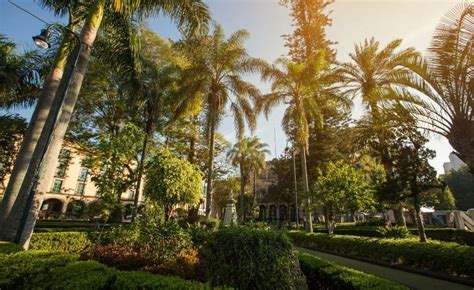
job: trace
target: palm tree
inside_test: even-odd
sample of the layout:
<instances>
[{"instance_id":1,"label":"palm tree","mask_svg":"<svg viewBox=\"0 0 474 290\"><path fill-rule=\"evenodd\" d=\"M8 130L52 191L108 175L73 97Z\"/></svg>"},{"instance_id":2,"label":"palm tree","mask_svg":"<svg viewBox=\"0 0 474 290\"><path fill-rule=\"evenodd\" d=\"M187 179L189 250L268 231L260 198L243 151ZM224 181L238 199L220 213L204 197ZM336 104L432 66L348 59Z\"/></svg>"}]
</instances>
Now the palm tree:
<instances>
[{"instance_id":1,"label":"palm tree","mask_svg":"<svg viewBox=\"0 0 474 290\"><path fill-rule=\"evenodd\" d=\"M423 128L447 138L456 153L469 167L472 174L474 174L474 33L474 3L464 2L453 8L441 22L435 31L427 59L419 58L413 61L409 66L414 74L411 78L403 78L399 81L417 91L409 102L403 101L405 107L415 115Z\"/></svg>"},{"instance_id":2,"label":"palm tree","mask_svg":"<svg viewBox=\"0 0 474 290\"><path fill-rule=\"evenodd\" d=\"M336 72L329 69L329 65L324 59L323 53L319 52L310 60L306 63L295 63L285 58L281 58L270 68L264 71L261 78L265 81L272 81L272 92L264 96L260 102L259 109L263 111L267 117L270 111L276 106L282 103L288 105L285 112L282 122L284 127L293 127L295 141L299 148L301 154L303 183L304 193L308 196L305 200L306 230L312 231L312 220L310 210L309 190L306 159L309 135L309 122L313 120L321 127L323 118L320 104L324 103L349 105L349 101L339 94L337 92L335 84L341 81L341 76Z\"/></svg>"},{"instance_id":3,"label":"palm tree","mask_svg":"<svg viewBox=\"0 0 474 290\"><path fill-rule=\"evenodd\" d=\"M91 56L92 49L99 28L102 22L105 11L113 11L129 17L136 16L146 16L163 13L176 22L184 31L194 31L207 26L209 18L207 7L201 0L165 1L124 1L96 0L87 7L87 15L79 37L81 44L80 53L74 68L75 60L68 60L68 66L74 69L69 88L65 97L65 103L70 104L62 108L59 96L48 106L50 110L45 122L33 154L20 163L29 165L24 178L16 178L11 182L22 184L20 191L20 185L4 192L8 202L3 201L1 217L2 235L5 240L18 241L17 234L25 206L34 209L28 205L28 198L36 170L39 166L49 139L49 132L53 131L56 117L61 111L73 111ZM66 80L61 80L61 86L66 86ZM70 121L64 119L62 123L66 126ZM61 143L64 136L56 136Z\"/></svg>"},{"instance_id":4,"label":"palm tree","mask_svg":"<svg viewBox=\"0 0 474 290\"><path fill-rule=\"evenodd\" d=\"M371 143L372 148L377 152L385 169L387 179L391 177L392 170L393 166L386 142L391 129L391 124L395 124L385 112L393 104L393 100L399 97L399 93L406 93L403 86L399 81L400 77L407 76L410 72L406 65L412 60L420 55L412 48L405 49L397 51L402 42L399 38L389 43L384 47L380 49L380 43L373 38L366 40L361 44L355 46L355 52L348 54L353 62L340 65L348 85L347 94L355 96L360 95L368 111L368 116L360 121L361 127L366 128L367 132L362 132L361 136L375 135L377 141ZM400 205L399 210L403 209Z\"/></svg>"},{"instance_id":5,"label":"palm tree","mask_svg":"<svg viewBox=\"0 0 474 290\"><path fill-rule=\"evenodd\" d=\"M244 199L245 187L249 178L251 173L265 166L265 154L271 154L266 143L260 143L259 138L255 137L251 138L247 137L238 141L231 149L226 156L233 166L239 167L240 173L240 192L241 222L245 222L244 211Z\"/></svg>"},{"instance_id":6,"label":"palm tree","mask_svg":"<svg viewBox=\"0 0 474 290\"><path fill-rule=\"evenodd\" d=\"M183 98L175 111L180 112L189 108L189 104L195 104L196 97L202 100L206 122L206 130L208 138L209 157L207 167L207 183L206 216L209 217L212 204L212 184L214 161L214 155L216 132L228 106L233 118L238 137L242 137L246 122L252 131L256 125L256 116L250 100L256 100L260 95L259 90L253 85L242 78L246 74L258 72L266 65L264 61L249 56L243 44L249 35L247 31L241 30L234 33L226 40L223 29L219 25L215 25L213 33L206 37L189 39L183 45L189 56L191 65L185 72L188 78L184 85L186 92L182 94Z\"/></svg>"}]
</instances>

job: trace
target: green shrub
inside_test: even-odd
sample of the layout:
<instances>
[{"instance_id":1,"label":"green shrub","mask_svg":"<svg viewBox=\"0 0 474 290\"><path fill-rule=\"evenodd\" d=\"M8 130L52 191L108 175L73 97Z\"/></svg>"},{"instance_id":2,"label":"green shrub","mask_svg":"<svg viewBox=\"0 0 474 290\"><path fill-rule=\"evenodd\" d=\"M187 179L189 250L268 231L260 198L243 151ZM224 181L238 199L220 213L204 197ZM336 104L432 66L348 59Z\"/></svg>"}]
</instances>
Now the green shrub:
<instances>
[{"instance_id":1,"label":"green shrub","mask_svg":"<svg viewBox=\"0 0 474 290\"><path fill-rule=\"evenodd\" d=\"M8 242L0 241L0 254L9 254L19 252L23 250L21 246L17 244Z\"/></svg>"},{"instance_id":2,"label":"green shrub","mask_svg":"<svg viewBox=\"0 0 474 290\"><path fill-rule=\"evenodd\" d=\"M0 255L0 289L20 289L45 288L41 286L49 280L52 270L58 267L63 267L79 258L75 255L58 252L34 251L24 251L8 255Z\"/></svg>"},{"instance_id":3,"label":"green shrub","mask_svg":"<svg viewBox=\"0 0 474 290\"><path fill-rule=\"evenodd\" d=\"M108 268L100 263L93 261L84 261L80 262L75 262L67 265L67 266L53 270L51 276L48 281L48 288L55 289L108 289L110 285L114 282L116 275L116 270L112 268Z\"/></svg>"},{"instance_id":4,"label":"green shrub","mask_svg":"<svg viewBox=\"0 0 474 290\"><path fill-rule=\"evenodd\" d=\"M397 225L393 226L389 225L385 225L385 226L378 228L377 233L378 231L382 237L388 238L401 239L409 237L411 234L406 227L401 226Z\"/></svg>"},{"instance_id":5,"label":"green shrub","mask_svg":"<svg viewBox=\"0 0 474 290\"><path fill-rule=\"evenodd\" d=\"M91 242L88 233L82 232L55 232L53 233L34 233L31 238L30 247L31 250L40 250L59 251L72 252L77 253L90 246Z\"/></svg>"},{"instance_id":6,"label":"green shrub","mask_svg":"<svg viewBox=\"0 0 474 290\"><path fill-rule=\"evenodd\" d=\"M381 278L352 269L347 267L341 266L335 264L304 253L298 253L298 257L301 269L306 278L309 289L329 289L342 290L383 289L387 290L394 289L409 289L409 288Z\"/></svg>"},{"instance_id":7,"label":"green shrub","mask_svg":"<svg viewBox=\"0 0 474 290\"><path fill-rule=\"evenodd\" d=\"M148 273L142 272L119 272L117 276L115 281L112 286L112 289L212 289L209 285L203 284L197 282L187 281L179 278L167 276L156 275Z\"/></svg>"},{"instance_id":8,"label":"green shrub","mask_svg":"<svg viewBox=\"0 0 474 290\"><path fill-rule=\"evenodd\" d=\"M474 246L474 231L463 230L451 228L426 228L425 232L428 238L430 239L449 242L455 242L464 245ZM342 235L349 235L371 237L383 237L381 233L378 231L379 227L373 226L342 226L338 224L336 229L334 231L335 234ZM407 229L413 235L418 236L418 229ZM327 233L327 229L317 228L313 232Z\"/></svg>"},{"instance_id":9,"label":"green shrub","mask_svg":"<svg viewBox=\"0 0 474 290\"><path fill-rule=\"evenodd\" d=\"M431 241L427 243L420 243L416 238L410 239L382 239L353 236L331 235L316 233L308 233L296 231L290 231L289 236L295 245L311 249L327 251L338 254L359 256L369 258L375 260L427 269L432 271L439 272L466 277L474 277L474 248L472 247L452 243Z\"/></svg>"},{"instance_id":10,"label":"green shrub","mask_svg":"<svg viewBox=\"0 0 474 290\"><path fill-rule=\"evenodd\" d=\"M304 277L300 271L297 259L293 253L291 244L285 234L281 232L255 229L244 227L227 227L213 233L202 249L205 264L212 285L225 285L241 289L280 289L301 288L305 287Z\"/></svg>"}]
</instances>

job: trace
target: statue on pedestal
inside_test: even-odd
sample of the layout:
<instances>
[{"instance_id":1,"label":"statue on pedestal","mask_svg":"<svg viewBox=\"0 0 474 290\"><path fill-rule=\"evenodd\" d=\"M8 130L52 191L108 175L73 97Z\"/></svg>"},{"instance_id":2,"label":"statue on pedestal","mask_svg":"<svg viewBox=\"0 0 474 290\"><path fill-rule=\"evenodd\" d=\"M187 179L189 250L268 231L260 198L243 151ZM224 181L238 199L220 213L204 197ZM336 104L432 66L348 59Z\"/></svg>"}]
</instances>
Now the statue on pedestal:
<instances>
[{"instance_id":1,"label":"statue on pedestal","mask_svg":"<svg viewBox=\"0 0 474 290\"><path fill-rule=\"evenodd\" d=\"M233 195L233 191L231 190L229 194L229 196L224 213L224 222L223 220L224 225L235 224L237 223L237 217L235 203L232 196Z\"/></svg>"}]
</instances>

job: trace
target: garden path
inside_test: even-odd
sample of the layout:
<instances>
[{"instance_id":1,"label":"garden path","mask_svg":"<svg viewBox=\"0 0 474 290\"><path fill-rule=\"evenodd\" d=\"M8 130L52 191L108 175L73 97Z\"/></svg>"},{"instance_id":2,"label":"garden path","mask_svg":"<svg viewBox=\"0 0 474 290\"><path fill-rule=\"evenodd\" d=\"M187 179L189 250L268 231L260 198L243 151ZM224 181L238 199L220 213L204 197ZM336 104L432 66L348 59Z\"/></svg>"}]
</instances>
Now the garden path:
<instances>
[{"instance_id":1,"label":"garden path","mask_svg":"<svg viewBox=\"0 0 474 290\"><path fill-rule=\"evenodd\" d=\"M322 259L330 261L340 265L345 266L370 274L407 286L413 289L422 290L473 290L474 288L466 285L456 283L435 278L391 268L366 262L330 254L304 248L294 247L295 250L313 255Z\"/></svg>"}]
</instances>

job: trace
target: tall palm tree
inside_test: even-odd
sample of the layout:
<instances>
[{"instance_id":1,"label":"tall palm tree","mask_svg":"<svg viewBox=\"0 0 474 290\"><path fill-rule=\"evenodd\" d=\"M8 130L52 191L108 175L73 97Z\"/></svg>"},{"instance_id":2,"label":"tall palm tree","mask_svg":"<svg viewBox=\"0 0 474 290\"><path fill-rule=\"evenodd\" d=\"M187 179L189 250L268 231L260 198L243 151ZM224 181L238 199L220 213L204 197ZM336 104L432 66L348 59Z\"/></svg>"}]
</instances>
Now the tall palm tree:
<instances>
[{"instance_id":1,"label":"tall palm tree","mask_svg":"<svg viewBox=\"0 0 474 290\"><path fill-rule=\"evenodd\" d=\"M405 107L415 115L422 127L447 138L456 153L469 167L472 174L474 174L474 3L464 2L453 8L441 21L434 33L432 42L428 52L427 59L419 58L412 62L409 67L414 74L411 78L401 78L400 82L416 90L409 102L403 101Z\"/></svg>"},{"instance_id":2,"label":"tall palm tree","mask_svg":"<svg viewBox=\"0 0 474 290\"><path fill-rule=\"evenodd\" d=\"M259 110L263 110L266 116L276 106L283 103L287 106L282 122L283 127L294 127L293 136L301 154L303 183L304 193L308 196L305 200L306 230L312 231L312 219L310 209L309 187L306 160L306 155L308 154L309 122L312 120L321 127L323 118L320 106L322 103L350 105L347 99L337 93L335 84L341 81L341 76L336 72L330 69L329 65L324 59L323 53L319 52L311 59L304 63L295 63L285 58L281 58L271 67L264 71L262 75L263 80L272 82L272 92L264 96L259 103Z\"/></svg>"},{"instance_id":3,"label":"tall palm tree","mask_svg":"<svg viewBox=\"0 0 474 290\"><path fill-rule=\"evenodd\" d=\"M371 130L376 133L379 140L379 144L378 148L374 148L378 152L387 172L390 172L390 160L383 141L386 128L383 114L384 108L392 102L400 85L398 81L401 76L409 75L409 70L405 65L411 60L420 55L412 48L405 49L397 51L402 42L399 38L389 43L384 47L380 49L380 43L373 38L357 45L355 45L355 52L349 54L353 63L345 63L341 65L341 69L345 76L347 84L346 93L355 96L360 95L368 111L372 126Z\"/></svg>"},{"instance_id":4,"label":"tall palm tree","mask_svg":"<svg viewBox=\"0 0 474 290\"><path fill-rule=\"evenodd\" d=\"M212 185L214 161L214 155L216 132L227 108L229 109L234 118L234 123L238 137L242 137L245 127L245 121L252 131L256 125L256 117L255 112L251 104L251 100L256 100L260 95L259 90L252 84L243 79L244 75L260 71L265 65L264 61L249 56L243 44L249 35L247 31L241 30L233 33L227 40L220 25L215 25L214 31L207 37L189 39L183 46L189 52L191 66L185 72L188 79L184 85L188 93L183 93L183 98L176 110L179 112L184 110L194 103L196 98L203 99L203 103L208 140L209 156L207 167L207 181L206 216L209 217L212 205Z\"/></svg>"},{"instance_id":5,"label":"tall palm tree","mask_svg":"<svg viewBox=\"0 0 474 290\"><path fill-rule=\"evenodd\" d=\"M403 49L399 49L402 41L398 39L392 41L382 48L380 48L380 43L373 38L358 45L355 45L355 52L348 54L353 62L340 65L348 85L347 93L354 96L360 95L368 111L368 116L360 121L361 126L358 128L365 128L365 132L362 132L361 136L374 135L376 140L370 144L372 148L379 156L386 173L387 181L391 178L393 165L386 141L390 134L391 126L398 123L385 113L393 104L394 99L405 93L404 85L400 84L399 79L410 74L407 64L420 55L414 48ZM403 211L401 203L398 208L399 213ZM403 219L399 218L399 224L404 224ZM403 217L400 213L398 216Z\"/></svg>"},{"instance_id":6,"label":"tall palm tree","mask_svg":"<svg viewBox=\"0 0 474 290\"><path fill-rule=\"evenodd\" d=\"M1 217L2 237L6 240L13 241L26 240L16 236L24 236L19 228L22 222L25 208L32 209L36 207L30 207L28 199L33 183L35 172L39 166L49 139L49 132L53 131L57 115L62 111L72 111L77 100L87 68L96 36L103 19L105 11L114 11L126 16L138 15L144 17L154 14L163 14L167 15L178 24L181 29L191 31L206 27L209 17L207 6L200 0L166 1L128 1L96 0L89 4L86 17L79 37L81 44L80 53L77 60L68 60L68 67L73 68L73 73L65 99L69 106L62 107L62 103L59 96L51 103L49 113L44 124L43 129L33 153L29 159L21 163L29 164L28 169L22 182L17 180L13 182L22 184L21 188L17 187L5 192L8 202L3 201ZM66 86L67 80L61 80L61 86ZM63 123L66 127L70 120L63 120ZM61 142L63 136L57 136ZM28 240L30 235L26 235Z\"/></svg>"},{"instance_id":7,"label":"tall palm tree","mask_svg":"<svg viewBox=\"0 0 474 290\"><path fill-rule=\"evenodd\" d=\"M245 188L252 172L265 166L265 154L271 154L266 143L260 143L259 137L246 137L236 142L226 156L233 166L239 167L240 175L240 198L241 222L245 222L244 211L244 200Z\"/></svg>"}]
</instances>

